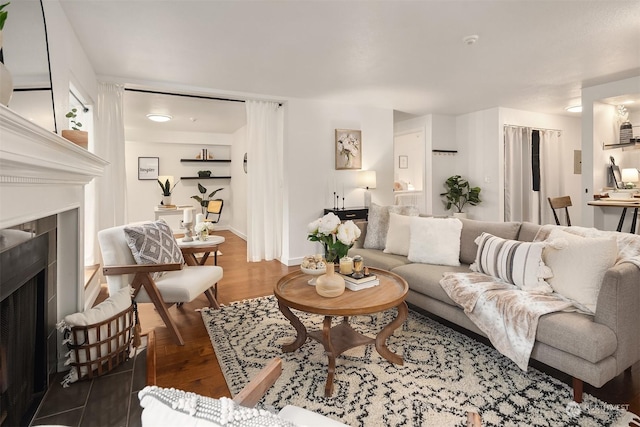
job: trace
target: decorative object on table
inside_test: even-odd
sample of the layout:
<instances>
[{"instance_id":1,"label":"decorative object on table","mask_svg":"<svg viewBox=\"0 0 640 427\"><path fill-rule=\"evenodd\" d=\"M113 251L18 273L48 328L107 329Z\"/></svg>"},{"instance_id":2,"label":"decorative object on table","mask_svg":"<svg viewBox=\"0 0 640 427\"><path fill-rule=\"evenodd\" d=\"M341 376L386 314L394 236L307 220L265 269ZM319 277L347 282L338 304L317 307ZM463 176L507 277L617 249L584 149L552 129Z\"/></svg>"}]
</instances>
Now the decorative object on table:
<instances>
[{"instance_id":1,"label":"decorative object on table","mask_svg":"<svg viewBox=\"0 0 640 427\"><path fill-rule=\"evenodd\" d=\"M72 130L62 130L62 137L86 149L88 148L88 132L81 130L82 124L77 119L77 108L72 108L64 117L69 118L69 122Z\"/></svg>"},{"instance_id":2,"label":"decorative object on table","mask_svg":"<svg viewBox=\"0 0 640 427\"><path fill-rule=\"evenodd\" d=\"M212 197L218 192L224 189L223 188L219 188L215 190L207 195L207 188L198 183L197 185L200 195L191 196L191 198L199 202L203 214L207 213L208 204Z\"/></svg>"},{"instance_id":3,"label":"decorative object on table","mask_svg":"<svg viewBox=\"0 0 640 427\"><path fill-rule=\"evenodd\" d=\"M138 157L138 180L157 180L159 177L159 157Z\"/></svg>"},{"instance_id":4,"label":"decorative object on table","mask_svg":"<svg viewBox=\"0 0 640 427\"><path fill-rule=\"evenodd\" d=\"M181 225L185 230L185 234L181 241L186 242L193 242L192 231L194 224L194 219L193 210L195 209L189 208L185 208L183 212L183 219Z\"/></svg>"},{"instance_id":5,"label":"decorative object on table","mask_svg":"<svg viewBox=\"0 0 640 427\"><path fill-rule=\"evenodd\" d=\"M344 275L345 281L345 287L353 291L358 291L380 285L380 281L376 275L367 273L363 275L363 277L358 279L353 277L353 275Z\"/></svg>"},{"instance_id":6,"label":"decorative object on table","mask_svg":"<svg viewBox=\"0 0 640 427\"><path fill-rule=\"evenodd\" d=\"M454 175L447 179L444 184L447 190L447 191L439 194L444 198L443 202L448 210L455 206L454 216L463 217L466 215L455 215L458 214L464 214L463 208L467 203L473 206L475 206L481 202L479 195L481 191L480 187L471 187L468 181L464 179L459 175Z\"/></svg>"},{"instance_id":7,"label":"decorative object on table","mask_svg":"<svg viewBox=\"0 0 640 427\"><path fill-rule=\"evenodd\" d=\"M335 267L333 263L329 262L328 261L325 274L319 276L316 280L316 292L321 296L330 298L337 297L343 294L345 289L345 279L339 274L335 274Z\"/></svg>"},{"instance_id":8,"label":"decorative object on table","mask_svg":"<svg viewBox=\"0 0 640 427\"><path fill-rule=\"evenodd\" d=\"M179 180L173 183L173 176L159 176L157 181L162 190L162 205L171 205L171 195L176 185L181 181Z\"/></svg>"},{"instance_id":9,"label":"decorative object on table","mask_svg":"<svg viewBox=\"0 0 640 427\"><path fill-rule=\"evenodd\" d=\"M357 130L335 129L335 166L336 170L353 169L361 169L362 165L362 150L361 131Z\"/></svg>"},{"instance_id":10,"label":"decorative object on table","mask_svg":"<svg viewBox=\"0 0 640 427\"><path fill-rule=\"evenodd\" d=\"M319 254L315 254L317 255L305 256L301 264L301 271L306 274L317 276L325 274L327 265L324 259L323 255ZM315 286L317 278L314 277L308 281L309 285Z\"/></svg>"},{"instance_id":11,"label":"decorative object on table","mask_svg":"<svg viewBox=\"0 0 640 427\"><path fill-rule=\"evenodd\" d=\"M360 279L364 277L364 261L362 257L363 256L357 255L353 257L353 272L352 277L355 279Z\"/></svg>"},{"instance_id":12,"label":"decorative object on table","mask_svg":"<svg viewBox=\"0 0 640 427\"><path fill-rule=\"evenodd\" d=\"M368 170L366 171L361 171L358 176L358 183L360 187L365 189L364 196L364 206L368 208L371 204L371 194L370 189L375 189L377 184L376 179L376 172L372 170Z\"/></svg>"},{"instance_id":13,"label":"decorative object on table","mask_svg":"<svg viewBox=\"0 0 640 427\"><path fill-rule=\"evenodd\" d=\"M350 257L346 256L339 259L339 270L340 274L347 275L352 274L353 272L353 259Z\"/></svg>"},{"instance_id":14,"label":"decorative object on table","mask_svg":"<svg viewBox=\"0 0 640 427\"><path fill-rule=\"evenodd\" d=\"M342 223L338 216L331 212L318 219L308 225L308 229L309 233L307 239L311 241L316 241L323 244L325 251L325 258L328 263L339 263L340 259L346 256L348 251L359 237L361 233L360 229L350 220Z\"/></svg>"},{"instance_id":15,"label":"decorative object on table","mask_svg":"<svg viewBox=\"0 0 640 427\"><path fill-rule=\"evenodd\" d=\"M194 231L196 232L197 236L200 241L204 241L208 240L208 236L214 231L214 224L210 222L202 222L195 225Z\"/></svg>"},{"instance_id":16,"label":"decorative object on table","mask_svg":"<svg viewBox=\"0 0 640 427\"><path fill-rule=\"evenodd\" d=\"M629 144L633 136L633 127L629 120L629 113L627 109L624 105L619 105L617 108L617 118L620 128L619 144Z\"/></svg>"},{"instance_id":17,"label":"decorative object on table","mask_svg":"<svg viewBox=\"0 0 640 427\"><path fill-rule=\"evenodd\" d=\"M198 173L198 177L203 178L207 178L211 176L211 171L209 170L203 170L196 172Z\"/></svg>"},{"instance_id":18,"label":"decorative object on table","mask_svg":"<svg viewBox=\"0 0 640 427\"><path fill-rule=\"evenodd\" d=\"M4 60L1 55L0 57L0 104L8 106L13 92L13 82L11 74L4 64ZM0 6L0 56L2 51L3 41L3 28L9 12L3 9L11 3L5 3Z\"/></svg>"},{"instance_id":19,"label":"decorative object on table","mask_svg":"<svg viewBox=\"0 0 640 427\"><path fill-rule=\"evenodd\" d=\"M621 178L624 185L626 189L632 189L636 188L636 183L640 181L639 173L638 169L634 168L624 168L621 172Z\"/></svg>"}]
</instances>

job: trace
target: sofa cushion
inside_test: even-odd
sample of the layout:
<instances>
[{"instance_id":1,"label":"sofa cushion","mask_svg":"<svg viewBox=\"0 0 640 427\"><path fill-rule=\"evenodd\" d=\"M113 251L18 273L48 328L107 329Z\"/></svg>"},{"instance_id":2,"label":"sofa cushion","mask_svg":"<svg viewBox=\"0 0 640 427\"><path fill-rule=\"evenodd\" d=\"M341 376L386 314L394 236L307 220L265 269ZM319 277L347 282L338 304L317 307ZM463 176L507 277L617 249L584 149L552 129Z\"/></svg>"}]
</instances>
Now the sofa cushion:
<instances>
[{"instance_id":1,"label":"sofa cushion","mask_svg":"<svg viewBox=\"0 0 640 427\"><path fill-rule=\"evenodd\" d=\"M568 243L567 247L559 250L550 246L545 249L543 256L546 264L551 268L554 276L547 280L555 292L578 303L580 308L595 313L599 291L606 271L614 265L617 257L618 249L615 236L599 238L591 237L584 237L568 233L558 228L554 228L550 233L547 240L552 241L556 239L565 239Z\"/></svg>"},{"instance_id":2,"label":"sofa cushion","mask_svg":"<svg viewBox=\"0 0 640 427\"><path fill-rule=\"evenodd\" d=\"M409 261L421 263L455 266L460 265L459 259L460 249L460 237L462 224L457 218L433 218L413 217L410 221L410 241L408 257Z\"/></svg>"},{"instance_id":3,"label":"sofa cushion","mask_svg":"<svg viewBox=\"0 0 640 427\"><path fill-rule=\"evenodd\" d=\"M418 216L419 212L418 208L414 206L400 206L396 205L390 206L382 206L372 203L368 212L368 219L367 232L364 241L363 247L367 249L385 249L387 236L389 225L389 214L393 213L401 215L414 216Z\"/></svg>"},{"instance_id":4,"label":"sofa cushion","mask_svg":"<svg viewBox=\"0 0 640 427\"><path fill-rule=\"evenodd\" d=\"M464 264L472 264L475 260L478 248L475 241L483 231L502 238L516 240L520 227L520 222L497 222L461 219L463 225L460 240L460 262Z\"/></svg>"},{"instance_id":5,"label":"sofa cushion","mask_svg":"<svg viewBox=\"0 0 640 427\"><path fill-rule=\"evenodd\" d=\"M523 222L520 227L518 235L517 240L525 242L530 242L534 241L536 236L538 232L542 226L540 225L528 222Z\"/></svg>"},{"instance_id":6,"label":"sofa cushion","mask_svg":"<svg viewBox=\"0 0 640 427\"><path fill-rule=\"evenodd\" d=\"M395 268L410 263L410 261L405 256L390 254L386 254L379 250L375 249L352 248L348 251L348 255L351 257L358 255L362 256L366 267L378 268L390 271Z\"/></svg>"},{"instance_id":7,"label":"sofa cushion","mask_svg":"<svg viewBox=\"0 0 640 427\"><path fill-rule=\"evenodd\" d=\"M458 305L449 297L440 284L443 274L449 272L469 272L469 265L451 266L414 263L404 265L394 268L392 272L399 275L407 281L410 289L453 306Z\"/></svg>"},{"instance_id":8,"label":"sofa cushion","mask_svg":"<svg viewBox=\"0 0 640 427\"><path fill-rule=\"evenodd\" d=\"M552 293L552 287L544 280L551 277L551 271L544 263L542 259L543 249L549 245L545 242L523 242L500 238L487 233L483 233L476 240L478 247L476 261L470 266L471 270L495 277L512 284L525 291L540 293Z\"/></svg>"}]
</instances>

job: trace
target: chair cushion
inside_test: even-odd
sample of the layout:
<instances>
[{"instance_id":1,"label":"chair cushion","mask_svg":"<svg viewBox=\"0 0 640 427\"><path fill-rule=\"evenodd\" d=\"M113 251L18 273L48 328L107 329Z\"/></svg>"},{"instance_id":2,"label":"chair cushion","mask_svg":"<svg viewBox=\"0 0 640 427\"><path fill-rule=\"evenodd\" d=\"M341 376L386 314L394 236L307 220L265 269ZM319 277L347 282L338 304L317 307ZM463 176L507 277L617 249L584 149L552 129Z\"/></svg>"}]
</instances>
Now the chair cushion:
<instances>
[{"instance_id":1,"label":"chair cushion","mask_svg":"<svg viewBox=\"0 0 640 427\"><path fill-rule=\"evenodd\" d=\"M182 253L174 237L171 229L165 221L161 219L156 221L134 226L127 226L123 229L127 238L127 243L137 264L153 264L184 263Z\"/></svg>"},{"instance_id":2,"label":"chair cushion","mask_svg":"<svg viewBox=\"0 0 640 427\"><path fill-rule=\"evenodd\" d=\"M218 282L223 278L223 271L222 267L216 266L205 265L203 266L184 266L181 270L165 272L160 278L155 279L155 283L164 301L167 303L190 302ZM144 288L142 288L136 298L139 303L152 302Z\"/></svg>"}]
</instances>

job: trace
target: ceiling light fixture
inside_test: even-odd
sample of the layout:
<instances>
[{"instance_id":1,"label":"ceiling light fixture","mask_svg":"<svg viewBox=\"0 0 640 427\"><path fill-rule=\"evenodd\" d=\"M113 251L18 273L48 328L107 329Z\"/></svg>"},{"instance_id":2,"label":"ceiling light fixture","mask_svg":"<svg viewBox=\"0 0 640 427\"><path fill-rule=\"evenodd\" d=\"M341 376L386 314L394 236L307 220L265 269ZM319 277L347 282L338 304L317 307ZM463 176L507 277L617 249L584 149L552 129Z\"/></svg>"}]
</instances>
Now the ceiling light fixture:
<instances>
[{"instance_id":1,"label":"ceiling light fixture","mask_svg":"<svg viewBox=\"0 0 640 427\"><path fill-rule=\"evenodd\" d=\"M467 45L472 45L474 44L478 41L479 37L478 35L470 35L463 38L463 42Z\"/></svg>"},{"instance_id":2,"label":"ceiling light fixture","mask_svg":"<svg viewBox=\"0 0 640 427\"><path fill-rule=\"evenodd\" d=\"M573 105L565 108L566 111L574 113L578 113L582 112L582 106L580 105Z\"/></svg>"},{"instance_id":3,"label":"ceiling light fixture","mask_svg":"<svg viewBox=\"0 0 640 427\"><path fill-rule=\"evenodd\" d=\"M154 121L155 122L166 122L171 120L173 116L168 115L158 114L147 114L146 117L150 120Z\"/></svg>"}]
</instances>

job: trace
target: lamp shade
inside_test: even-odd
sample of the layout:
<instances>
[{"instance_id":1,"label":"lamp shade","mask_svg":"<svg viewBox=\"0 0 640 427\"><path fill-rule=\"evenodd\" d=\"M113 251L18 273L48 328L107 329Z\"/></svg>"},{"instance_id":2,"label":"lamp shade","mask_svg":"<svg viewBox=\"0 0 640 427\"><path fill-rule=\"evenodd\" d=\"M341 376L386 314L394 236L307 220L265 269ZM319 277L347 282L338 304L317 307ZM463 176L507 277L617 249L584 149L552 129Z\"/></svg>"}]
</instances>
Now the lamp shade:
<instances>
[{"instance_id":1,"label":"lamp shade","mask_svg":"<svg viewBox=\"0 0 640 427\"><path fill-rule=\"evenodd\" d=\"M372 170L365 171L360 171L358 178L359 187L370 189L376 189L376 172Z\"/></svg>"},{"instance_id":2,"label":"lamp shade","mask_svg":"<svg viewBox=\"0 0 640 427\"><path fill-rule=\"evenodd\" d=\"M640 179L638 169L634 168L625 168L627 169L622 169L621 174L621 176L622 182L627 183L634 183L640 181Z\"/></svg>"}]
</instances>

